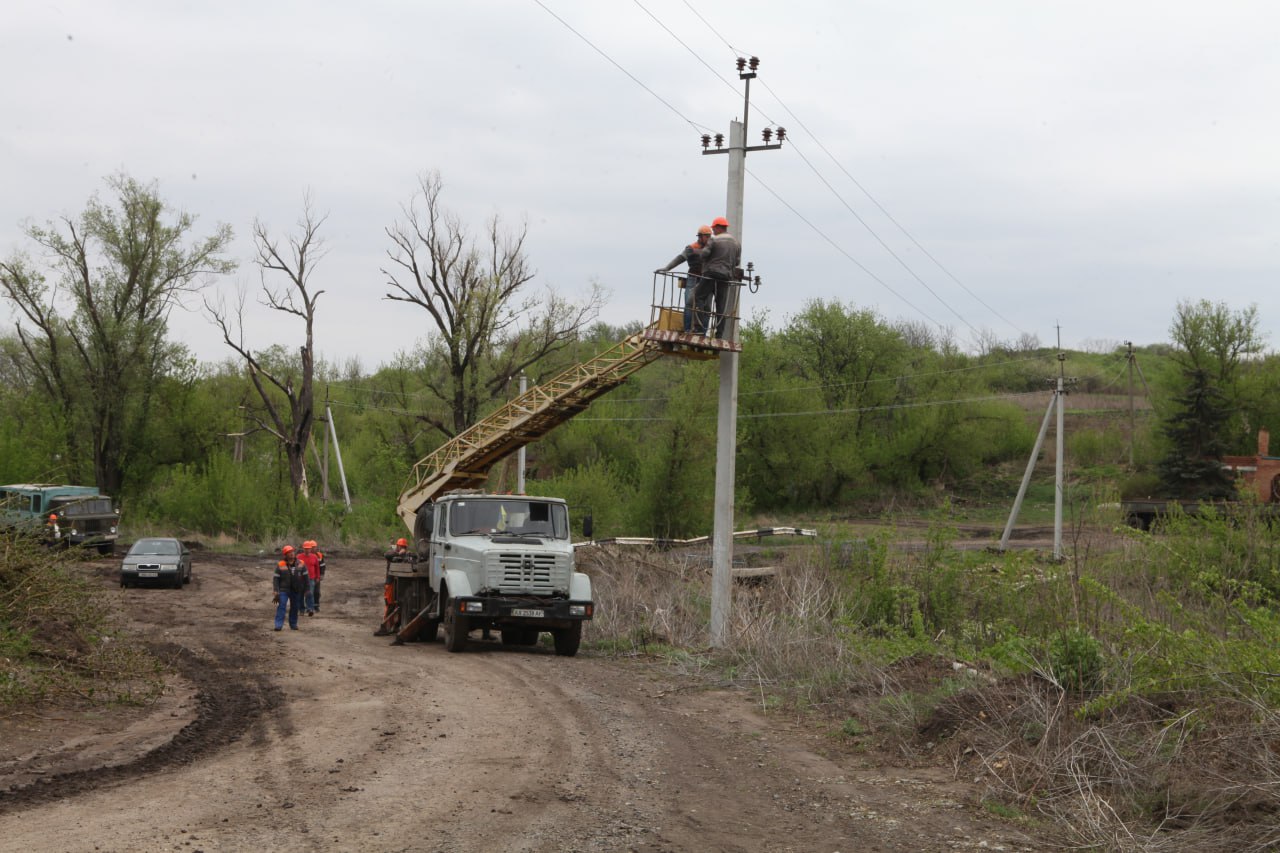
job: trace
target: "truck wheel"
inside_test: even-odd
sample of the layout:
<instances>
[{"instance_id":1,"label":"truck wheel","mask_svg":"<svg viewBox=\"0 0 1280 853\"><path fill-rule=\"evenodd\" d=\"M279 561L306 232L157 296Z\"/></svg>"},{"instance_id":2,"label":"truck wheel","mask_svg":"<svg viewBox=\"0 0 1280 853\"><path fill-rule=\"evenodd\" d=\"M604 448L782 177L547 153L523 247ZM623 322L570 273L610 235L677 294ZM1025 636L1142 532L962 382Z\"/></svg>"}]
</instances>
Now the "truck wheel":
<instances>
[{"instance_id":1,"label":"truck wheel","mask_svg":"<svg viewBox=\"0 0 1280 853\"><path fill-rule=\"evenodd\" d=\"M556 656L575 656L579 648L581 640L582 622L575 622L571 627L552 630Z\"/></svg>"},{"instance_id":2,"label":"truck wheel","mask_svg":"<svg viewBox=\"0 0 1280 853\"><path fill-rule=\"evenodd\" d=\"M101 543L97 545L97 550L100 555L107 556L111 556L114 551L114 543Z\"/></svg>"},{"instance_id":3,"label":"truck wheel","mask_svg":"<svg viewBox=\"0 0 1280 853\"><path fill-rule=\"evenodd\" d=\"M443 622L444 628L444 637L446 649L450 652L461 652L466 648L469 631L469 621L467 617L458 613L453 599L449 598L446 603L446 611Z\"/></svg>"}]
</instances>

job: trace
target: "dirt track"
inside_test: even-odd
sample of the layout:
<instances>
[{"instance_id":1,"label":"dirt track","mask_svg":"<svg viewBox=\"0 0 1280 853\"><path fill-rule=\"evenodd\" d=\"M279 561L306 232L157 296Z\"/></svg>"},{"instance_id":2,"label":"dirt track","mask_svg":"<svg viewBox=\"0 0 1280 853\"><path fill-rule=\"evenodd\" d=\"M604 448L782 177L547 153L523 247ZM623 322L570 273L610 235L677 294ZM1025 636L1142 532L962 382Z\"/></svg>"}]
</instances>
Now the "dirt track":
<instances>
[{"instance_id":1,"label":"dirt track","mask_svg":"<svg viewBox=\"0 0 1280 853\"><path fill-rule=\"evenodd\" d=\"M976 803L978 788L935 769L880 769L832 749L831 738L759 711L758 696L698 689L653 662L593 657L559 658L546 648L514 649L479 641L463 654L448 654L440 643L393 646L371 633L380 610L381 561L332 558L320 614L294 631L272 632L268 559L196 557L194 582L186 589L116 589L113 561L85 564L111 594L121 594L136 627L170 655L183 676L154 707L98 715L0 719L0 850L29 851L860 851L1041 850L1046 846L984 813Z\"/></svg>"}]
</instances>

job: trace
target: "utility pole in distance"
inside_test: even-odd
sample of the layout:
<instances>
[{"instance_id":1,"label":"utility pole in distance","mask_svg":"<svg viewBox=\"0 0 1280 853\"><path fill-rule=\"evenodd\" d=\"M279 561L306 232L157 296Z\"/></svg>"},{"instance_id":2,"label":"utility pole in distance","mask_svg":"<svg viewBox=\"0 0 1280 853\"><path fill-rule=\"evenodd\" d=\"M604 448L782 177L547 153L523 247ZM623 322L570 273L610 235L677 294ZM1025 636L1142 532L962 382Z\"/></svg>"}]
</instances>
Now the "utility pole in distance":
<instances>
[{"instance_id":1,"label":"utility pole in distance","mask_svg":"<svg viewBox=\"0 0 1280 853\"><path fill-rule=\"evenodd\" d=\"M732 591L732 556L734 514L738 356L737 351L722 351L720 355L720 374L712 564L712 581L710 639L712 647L726 646ZM749 111L750 81L756 77L759 59L739 57L736 62L739 75L745 86L743 118L730 123L729 148L723 148L723 134L715 134L715 149L710 148L712 138L708 133L702 136L703 154L729 154L726 211L730 231L742 245L745 171L745 156L748 151L781 149L786 133L785 128L765 129L762 134L765 145L746 146ZM726 308L725 333L727 340L739 341L738 306L739 285L728 289L733 293ZM778 142L770 145L775 132Z\"/></svg>"}]
</instances>

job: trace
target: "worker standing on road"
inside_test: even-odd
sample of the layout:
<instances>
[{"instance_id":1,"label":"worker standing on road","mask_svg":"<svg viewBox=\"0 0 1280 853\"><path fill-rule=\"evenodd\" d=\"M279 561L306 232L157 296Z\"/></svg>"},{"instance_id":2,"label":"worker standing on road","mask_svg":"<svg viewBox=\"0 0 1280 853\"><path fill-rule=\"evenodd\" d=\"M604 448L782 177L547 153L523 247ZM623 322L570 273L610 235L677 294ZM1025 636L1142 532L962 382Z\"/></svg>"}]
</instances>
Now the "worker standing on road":
<instances>
[{"instance_id":1,"label":"worker standing on road","mask_svg":"<svg viewBox=\"0 0 1280 853\"><path fill-rule=\"evenodd\" d=\"M703 225L697 229L695 241L687 246L671 261L664 267L654 271L659 274L666 273L683 263L688 264L688 276L682 285L684 293L683 332L692 332L695 313L695 295L702 280L701 275L703 264L701 252L707 245L712 235L711 226Z\"/></svg>"},{"instance_id":2,"label":"worker standing on road","mask_svg":"<svg viewBox=\"0 0 1280 853\"><path fill-rule=\"evenodd\" d=\"M726 320L729 315L730 282L737 278L741 255L740 243L728 232L729 223L725 217L717 217L712 223L713 236L701 253L703 261L702 280L703 295L697 300L709 302L713 294L715 303L714 334L710 328L712 324L707 322L708 336L723 338Z\"/></svg>"},{"instance_id":3,"label":"worker standing on road","mask_svg":"<svg viewBox=\"0 0 1280 853\"><path fill-rule=\"evenodd\" d=\"M399 608L394 596L394 580L390 573L392 563L414 562L414 555L410 553L407 539L401 538L396 541L395 545L384 554L386 561L386 575L384 581L384 615L379 629L375 632L375 636L382 636L394 633L398 630L400 622Z\"/></svg>"},{"instance_id":4,"label":"worker standing on road","mask_svg":"<svg viewBox=\"0 0 1280 853\"><path fill-rule=\"evenodd\" d=\"M303 549L298 558L306 567L308 575L308 587L305 598L305 609L308 616L312 616L319 611L321 580L323 576L323 556L317 549L317 544L315 540L305 540L303 544Z\"/></svg>"},{"instance_id":5,"label":"worker standing on road","mask_svg":"<svg viewBox=\"0 0 1280 853\"><path fill-rule=\"evenodd\" d=\"M274 631L282 630L286 614L286 605L290 630L296 630L298 626L298 615L303 605L303 599L309 584L309 579L306 566L297 559L296 550L292 545L285 545L281 550L283 559L278 562L272 581L276 609Z\"/></svg>"}]
</instances>

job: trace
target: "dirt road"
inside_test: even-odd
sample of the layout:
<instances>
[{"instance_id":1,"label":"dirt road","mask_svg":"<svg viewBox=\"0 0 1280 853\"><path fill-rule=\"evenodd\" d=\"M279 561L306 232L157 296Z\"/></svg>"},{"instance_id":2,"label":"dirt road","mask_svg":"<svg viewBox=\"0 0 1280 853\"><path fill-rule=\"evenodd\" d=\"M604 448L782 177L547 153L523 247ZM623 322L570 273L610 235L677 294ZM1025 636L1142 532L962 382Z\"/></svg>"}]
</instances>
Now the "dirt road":
<instances>
[{"instance_id":1,"label":"dirt road","mask_svg":"<svg viewBox=\"0 0 1280 853\"><path fill-rule=\"evenodd\" d=\"M479 641L462 654L449 654L440 643L394 646L371 633L380 610L381 560L331 558L320 613L295 631L271 631L270 560L197 556L194 581L187 589L117 589L114 561L85 564L110 595L121 594L136 628L169 654L183 675L155 706L87 716L62 712L0 720L0 851L847 851L1040 850L1045 846L976 806L977 788L938 770L878 769L839 751L825 734L760 711L758 696L697 688L657 662L596 657L556 658L548 648L514 649Z\"/></svg>"}]
</instances>

